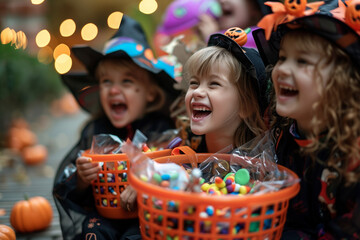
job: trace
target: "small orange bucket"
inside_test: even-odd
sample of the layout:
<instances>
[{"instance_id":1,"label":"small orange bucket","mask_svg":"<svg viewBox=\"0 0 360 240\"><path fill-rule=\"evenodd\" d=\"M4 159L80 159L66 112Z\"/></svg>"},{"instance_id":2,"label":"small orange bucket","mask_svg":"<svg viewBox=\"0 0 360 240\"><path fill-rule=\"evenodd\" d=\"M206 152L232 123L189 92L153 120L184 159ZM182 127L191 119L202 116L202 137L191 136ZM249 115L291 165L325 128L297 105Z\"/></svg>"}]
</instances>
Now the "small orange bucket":
<instances>
[{"instance_id":1,"label":"small orange bucket","mask_svg":"<svg viewBox=\"0 0 360 240\"><path fill-rule=\"evenodd\" d=\"M264 193L260 195L252 194L242 196L228 195L217 196L166 189L140 180L135 174L129 174L129 183L137 190L137 199L140 224L142 239L148 240L159 239L175 240L176 239L189 239L193 240L214 239L230 240L241 239L280 239L285 221L289 200L299 192L300 187L299 183L290 186L275 192ZM231 154L207 154L203 153L197 154L191 150L182 151L186 154L179 154L179 149L175 148L171 154L178 154L153 159L159 163L166 163L171 162L179 164L188 164L194 162L201 163L211 156L215 156L219 159L230 160ZM297 175L290 170L282 166L278 165L279 170L285 171L296 179L298 179ZM208 214L209 210L214 214Z\"/></svg>"},{"instance_id":2,"label":"small orange bucket","mask_svg":"<svg viewBox=\"0 0 360 240\"><path fill-rule=\"evenodd\" d=\"M97 176L97 179L92 182L93 196L94 196L96 208L100 215L107 218L116 219L138 218L138 212L130 212L122 208L120 204L120 196L122 191L127 187L128 183L129 170L130 162L125 153L117 154L90 154L88 150L82 155L84 156L92 158L92 161L101 163L102 167ZM171 149L167 149L151 152L146 152L145 155L150 158L154 158L166 156L171 154Z\"/></svg>"}]
</instances>

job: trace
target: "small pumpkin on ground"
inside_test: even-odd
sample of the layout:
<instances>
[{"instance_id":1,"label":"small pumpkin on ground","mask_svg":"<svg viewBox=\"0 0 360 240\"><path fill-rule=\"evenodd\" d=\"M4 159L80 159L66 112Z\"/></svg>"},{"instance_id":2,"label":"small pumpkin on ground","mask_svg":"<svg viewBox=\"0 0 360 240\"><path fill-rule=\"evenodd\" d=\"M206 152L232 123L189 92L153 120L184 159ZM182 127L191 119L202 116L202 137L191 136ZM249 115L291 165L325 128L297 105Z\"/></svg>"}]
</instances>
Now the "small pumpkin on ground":
<instances>
[{"instance_id":1,"label":"small pumpkin on ground","mask_svg":"<svg viewBox=\"0 0 360 240\"><path fill-rule=\"evenodd\" d=\"M16 240L16 235L14 230L10 227L6 225L2 224L0 224L0 239L3 240Z\"/></svg>"},{"instance_id":2,"label":"small pumpkin on ground","mask_svg":"<svg viewBox=\"0 0 360 240\"><path fill-rule=\"evenodd\" d=\"M9 148L15 151L20 151L25 147L33 145L37 143L37 137L34 132L27 128L23 128L13 127L9 129L8 142Z\"/></svg>"},{"instance_id":3,"label":"small pumpkin on ground","mask_svg":"<svg viewBox=\"0 0 360 240\"><path fill-rule=\"evenodd\" d=\"M37 144L37 145L25 147L22 151L22 156L25 164L30 165L37 165L42 163L45 162L48 156L48 152L46 147L40 144Z\"/></svg>"},{"instance_id":4,"label":"small pumpkin on ground","mask_svg":"<svg viewBox=\"0 0 360 240\"><path fill-rule=\"evenodd\" d=\"M11 211L10 218L10 222L14 229L20 232L27 233L42 230L46 228L51 224L53 216L53 211L51 206L48 200L41 196L36 196L31 198L19 201L15 203Z\"/></svg>"}]
</instances>

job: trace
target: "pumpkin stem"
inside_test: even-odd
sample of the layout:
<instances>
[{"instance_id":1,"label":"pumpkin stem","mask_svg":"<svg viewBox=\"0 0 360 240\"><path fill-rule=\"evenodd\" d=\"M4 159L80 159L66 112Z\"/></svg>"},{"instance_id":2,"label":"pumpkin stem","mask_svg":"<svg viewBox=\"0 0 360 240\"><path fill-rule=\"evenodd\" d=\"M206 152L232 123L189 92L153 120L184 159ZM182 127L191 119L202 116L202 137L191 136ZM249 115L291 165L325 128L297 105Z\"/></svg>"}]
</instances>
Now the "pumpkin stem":
<instances>
[{"instance_id":1,"label":"pumpkin stem","mask_svg":"<svg viewBox=\"0 0 360 240\"><path fill-rule=\"evenodd\" d=\"M24 193L24 198L27 202L29 199L29 198L27 194L28 193Z\"/></svg>"}]
</instances>

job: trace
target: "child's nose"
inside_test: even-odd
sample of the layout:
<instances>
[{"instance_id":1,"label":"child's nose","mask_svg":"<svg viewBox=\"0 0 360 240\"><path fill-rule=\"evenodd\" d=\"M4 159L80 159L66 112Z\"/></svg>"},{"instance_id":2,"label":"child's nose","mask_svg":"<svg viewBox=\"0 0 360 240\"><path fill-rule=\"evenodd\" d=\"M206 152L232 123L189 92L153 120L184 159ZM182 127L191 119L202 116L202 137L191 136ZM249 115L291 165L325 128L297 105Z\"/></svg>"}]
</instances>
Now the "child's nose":
<instances>
[{"instance_id":1,"label":"child's nose","mask_svg":"<svg viewBox=\"0 0 360 240\"><path fill-rule=\"evenodd\" d=\"M199 86L199 87L195 89L193 93L194 97L201 97L205 96L206 92L205 88L201 86Z\"/></svg>"},{"instance_id":2,"label":"child's nose","mask_svg":"<svg viewBox=\"0 0 360 240\"><path fill-rule=\"evenodd\" d=\"M122 92L122 90L120 84L114 83L116 84L112 84L112 86L110 88L110 93L113 94L117 94Z\"/></svg>"},{"instance_id":3,"label":"child's nose","mask_svg":"<svg viewBox=\"0 0 360 240\"><path fill-rule=\"evenodd\" d=\"M278 64L277 69L279 73L286 74L290 74L291 72L291 65L289 61L285 61L280 64Z\"/></svg>"}]
</instances>

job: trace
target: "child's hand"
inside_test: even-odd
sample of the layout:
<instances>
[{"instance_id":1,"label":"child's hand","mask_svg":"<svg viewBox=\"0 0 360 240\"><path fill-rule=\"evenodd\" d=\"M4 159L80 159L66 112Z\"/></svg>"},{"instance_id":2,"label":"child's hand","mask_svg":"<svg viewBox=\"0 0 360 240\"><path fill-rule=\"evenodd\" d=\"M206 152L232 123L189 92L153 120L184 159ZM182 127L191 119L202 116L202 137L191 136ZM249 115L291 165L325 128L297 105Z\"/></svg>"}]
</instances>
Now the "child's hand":
<instances>
[{"instance_id":1,"label":"child's hand","mask_svg":"<svg viewBox=\"0 0 360 240\"><path fill-rule=\"evenodd\" d=\"M199 16L199 20L200 20L197 26L197 30L202 38L203 41L207 42L209 38L210 35L216 33L220 31L219 26L216 20L211 16L206 14L202 14L204 15Z\"/></svg>"},{"instance_id":2,"label":"child's hand","mask_svg":"<svg viewBox=\"0 0 360 240\"><path fill-rule=\"evenodd\" d=\"M77 175L78 176L77 187L81 190L82 190L90 186L91 182L96 179L98 171L102 169L101 168L98 163L91 162L91 158L85 157L80 157L76 159Z\"/></svg>"},{"instance_id":3,"label":"child's hand","mask_svg":"<svg viewBox=\"0 0 360 240\"><path fill-rule=\"evenodd\" d=\"M129 211L135 211L136 209L136 202L137 192L129 185L128 185L125 190L121 193L120 197L121 201L121 205L123 209L125 209Z\"/></svg>"}]
</instances>

